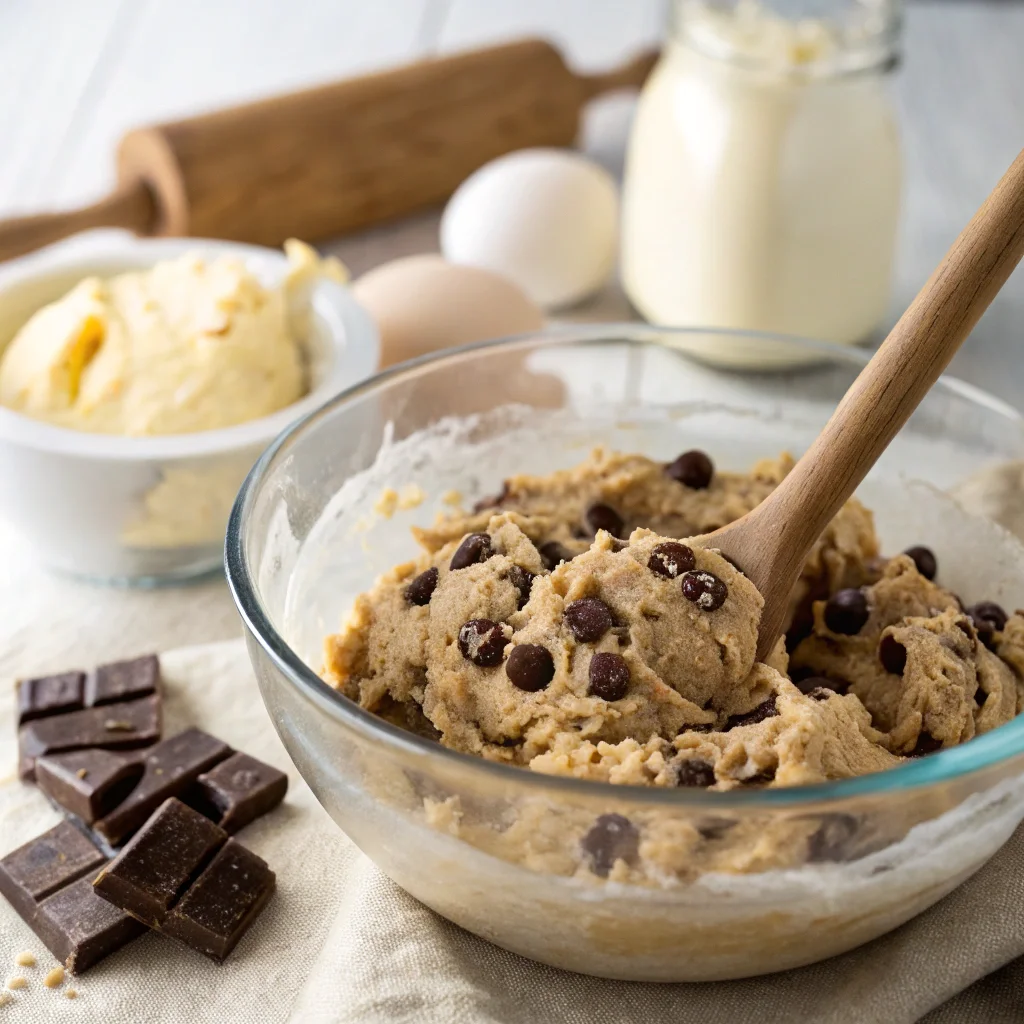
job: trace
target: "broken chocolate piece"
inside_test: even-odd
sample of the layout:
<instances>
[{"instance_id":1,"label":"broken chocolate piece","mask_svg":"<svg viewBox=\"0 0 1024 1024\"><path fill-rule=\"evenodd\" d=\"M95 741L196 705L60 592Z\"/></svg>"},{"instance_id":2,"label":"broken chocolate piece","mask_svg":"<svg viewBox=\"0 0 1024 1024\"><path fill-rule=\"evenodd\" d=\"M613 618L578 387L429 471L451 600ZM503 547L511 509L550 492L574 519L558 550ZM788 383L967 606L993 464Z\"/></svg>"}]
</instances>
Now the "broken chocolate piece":
<instances>
[{"instance_id":1,"label":"broken chocolate piece","mask_svg":"<svg viewBox=\"0 0 1024 1024\"><path fill-rule=\"evenodd\" d=\"M103 866L105 858L92 842L68 822L62 823L19 848L0 861L0 890L27 924L69 971L79 973L146 930L144 926L96 896L92 886L92 878Z\"/></svg>"},{"instance_id":2,"label":"broken chocolate piece","mask_svg":"<svg viewBox=\"0 0 1024 1024\"><path fill-rule=\"evenodd\" d=\"M79 671L71 671L45 677L22 680L18 685L18 726L35 719L81 709L84 705L83 691L85 675Z\"/></svg>"},{"instance_id":3,"label":"broken chocolate piece","mask_svg":"<svg viewBox=\"0 0 1024 1024\"><path fill-rule=\"evenodd\" d=\"M244 753L235 753L210 770L198 776L197 790L201 803L189 801L197 809L213 820L228 833L234 833L255 819L270 811L282 801L288 788L288 779L284 773Z\"/></svg>"},{"instance_id":4,"label":"broken chocolate piece","mask_svg":"<svg viewBox=\"0 0 1024 1024\"><path fill-rule=\"evenodd\" d=\"M136 699L156 693L160 680L159 660L156 655L147 655L138 658L101 665L87 675L85 682L85 704L89 707Z\"/></svg>"},{"instance_id":5,"label":"broken chocolate piece","mask_svg":"<svg viewBox=\"0 0 1024 1024\"><path fill-rule=\"evenodd\" d=\"M90 879L86 877L75 882L46 899L39 906L34 927L35 932L51 952L71 973L81 973L106 956L147 931L146 926L97 895Z\"/></svg>"},{"instance_id":6,"label":"broken chocolate piece","mask_svg":"<svg viewBox=\"0 0 1024 1024\"><path fill-rule=\"evenodd\" d=\"M262 859L233 839L229 838L207 867L187 890L164 922L161 931L217 961L225 959L264 907L275 887L275 874Z\"/></svg>"},{"instance_id":7,"label":"broken chocolate piece","mask_svg":"<svg viewBox=\"0 0 1024 1024\"><path fill-rule=\"evenodd\" d=\"M37 758L35 766L36 781L40 789L61 807L88 825L107 814L120 804L137 785L144 772L142 761L136 757L124 756L105 750L93 748Z\"/></svg>"},{"instance_id":8,"label":"broken chocolate piece","mask_svg":"<svg viewBox=\"0 0 1024 1024\"><path fill-rule=\"evenodd\" d=\"M202 815L175 798L170 798L163 803L118 855L99 874L93 883L97 894L151 927L159 927L182 892L227 838L227 834Z\"/></svg>"},{"instance_id":9,"label":"broken chocolate piece","mask_svg":"<svg viewBox=\"0 0 1024 1024\"><path fill-rule=\"evenodd\" d=\"M182 797L202 773L230 756L233 751L225 742L192 727L152 747L139 757L144 769L141 779L120 804L116 805L93 825L97 834L114 847L120 845L142 826L157 807L170 797Z\"/></svg>"},{"instance_id":10,"label":"broken chocolate piece","mask_svg":"<svg viewBox=\"0 0 1024 1024\"><path fill-rule=\"evenodd\" d=\"M151 745L160 738L161 716L160 696L155 694L138 700L112 704L36 719L21 727L19 733L20 773L23 779L34 779L35 759L50 754L95 747L106 749L134 749Z\"/></svg>"},{"instance_id":11,"label":"broken chocolate piece","mask_svg":"<svg viewBox=\"0 0 1024 1024\"><path fill-rule=\"evenodd\" d=\"M68 822L62 822L50 830L13 851L0 861L0 892L30 926L38 903L62 888L91 872L98 871L105 859L100 850Z\"/></svg>"}]
</instances>

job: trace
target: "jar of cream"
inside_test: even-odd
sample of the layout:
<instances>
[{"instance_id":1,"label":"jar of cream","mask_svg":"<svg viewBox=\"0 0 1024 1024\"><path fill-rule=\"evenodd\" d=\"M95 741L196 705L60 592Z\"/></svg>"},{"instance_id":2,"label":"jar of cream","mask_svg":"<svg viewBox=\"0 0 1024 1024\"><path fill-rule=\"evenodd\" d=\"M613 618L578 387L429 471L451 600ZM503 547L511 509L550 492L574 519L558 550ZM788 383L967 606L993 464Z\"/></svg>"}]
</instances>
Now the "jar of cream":
<instances>
[{"instance_id":1,"label":"jar of cream","mask_svg":"<svg viewBox=\"0 0 1024 1024\"><path fill-rule=\"evenodd\" d=\"M648 320L663 324L751 329L853 344L868 338L886 316L901 189L901 155L894 113L884 79L897 60L901 26L899 0L776 0L784 15L762 0L675 0L670 42L641 94L628 151L623 199L622 280L633 305ZM754 342L725 351L701 349L701 355L719 362L751 366L786 363L785 349Z\"/></svg>"}]
</instances>

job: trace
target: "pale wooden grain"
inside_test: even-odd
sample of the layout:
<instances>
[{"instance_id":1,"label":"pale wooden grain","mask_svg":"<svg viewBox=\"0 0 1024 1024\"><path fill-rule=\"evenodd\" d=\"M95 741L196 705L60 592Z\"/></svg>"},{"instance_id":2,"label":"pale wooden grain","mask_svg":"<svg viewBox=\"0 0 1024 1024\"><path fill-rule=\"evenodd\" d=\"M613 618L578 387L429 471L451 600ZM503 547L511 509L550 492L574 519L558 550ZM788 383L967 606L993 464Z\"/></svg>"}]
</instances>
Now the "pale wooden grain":
<instances>
[{"instance_id":1,"label":"pale wooden grain","mask_svg":"<svg viewBox=\"0 0 1024 1024\"><path fill-rule=\"evenodd\" d=\"M866 367L857 378L816 440L777 489L745 517L712 533L706 540L741 568L766 599L759 629L757 658L764 661L782 632L791 594L813 544L924 398L1024 255L1024 153L1023 149L962 232Z\"/></svg>"}]
</instances>

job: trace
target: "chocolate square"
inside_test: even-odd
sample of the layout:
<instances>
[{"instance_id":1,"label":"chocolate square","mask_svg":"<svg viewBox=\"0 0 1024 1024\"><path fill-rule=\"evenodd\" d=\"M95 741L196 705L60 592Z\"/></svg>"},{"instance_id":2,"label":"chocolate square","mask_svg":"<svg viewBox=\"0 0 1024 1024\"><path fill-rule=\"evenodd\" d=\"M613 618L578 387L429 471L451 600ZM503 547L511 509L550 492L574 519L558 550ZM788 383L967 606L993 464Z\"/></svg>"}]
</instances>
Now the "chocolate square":
<instances>
[{"instance_id":1,"label":"chocolate square","mask_svg":"<svg viewBox=\"0 0 1024 1024\"><path fill-rule=\"evenodd\" d=\"M117 807L139 783L144 771L143 761L137 756L123 755L97 748L45 756L37 759L35 765L36 781L40 789L62 808L78 817L82 822L88 825Z\"/></svg>"},{"instance_id":2,"label":"chocolate square","mask_svg":"<svg viewBox=\"0 0 1024 1024\"><path fill-rule=\"evenodd\" d=\"M287 791L288 779L285 773L239 751L198 777L198 801L192 804L217 823L220 827L233 834L258 817L270 811L282 801Z\"/></svg>"},{"instance_id":3,"label":"chocolate square","mask_svg":"<svg viewBox=\"0 0 1024 1024\"><path fill-rule=\"evenodd\" d=\"M263 860L233 839L228 840L207 867L180 899L162 925L162 931L217 961L224 960L261 911L275 888L275 874Z\"/></svg>"},{"instance_id":4,"label":"chocolate square","mask_svg":"<svg viewBox=\"0 0 1024 1024\"><path fill-rule=\"evenodd\" d=\"M18 725L40 718L81 709L84 705L84 673L79 671L70 671L50 676L23 680L18 685Z\"/></svg>"},{"instance_id":5,"label":"chocolate square","mask_svg":"<svg viewBox=\"0 0 1024 1024\"><path fill-rule=\"evenodd\" d=\"M140 757L145 770L141 779L120 804L95 823L95 832L113 846L119 845L135 832L164 801L171 797L182 797L202 773L230 756L233 750L224 742L198 729L190 728L153 746Z\"/></svg>"},{"instance_id":6,"label":"chocolate square","mask_svg":"<svg viewBox=\"0 0 1024 1024\"><path fill-rule=\"evenodd\" d=\"M39 904L34 930L50 951L71 973L81 973L110 953L147 931L146 926L96 894L90 879L85 877L60 890Z\"/></svg>"},{"instance_id":7,"label":"chocolate square","mask_svg":"<svg viewBox=\"0 0 1024 1024\"><path fill-rule=\"evenodd\" d=\"M36 758L51 754L93 747L108 749L133 749L151 745L159 739L161 728L161 708L159 694L133 701L113 704L55 715L30 721L19 729L20 774L27 780L33 779Z\"/></svg>"},{"instance_id":8,"label":"chocolate square","mask_svg":"<svg viewBox=\"0 0 1024 1024\"><path fill-rule=\"evenodd\" d=\"M136 699L156 693L160 682L160 672L159 661L156 655L150 654L138 658L100 665L86 676L84 692L86 706L95 706Z\"/></svg>"},{"instance_id":9,"label":"chocolate square","mask_svg":"<svg viewBox=\"0 0 1024 1024\"><path fill-rule=\"evenodd\" d=\"M38 903L75 880L99 870L105 859L102 853L95 845L68 822L62 822L44 834L14 850L0 861L0 891L24 920L31 924Z\"/></svg>"},{"instance_id":10,"label":"chocolate square","mask_svg":"<svg viewBox=\"0 0 1024 1024\"><path fill-rule=\"evenodd\" d=\"M94 885L98 894L152 927L159 926L178 897L227 838L226 833L202 815L174 798L167 799L114 859L97 876Z\"/></svg>"}]
</instances>

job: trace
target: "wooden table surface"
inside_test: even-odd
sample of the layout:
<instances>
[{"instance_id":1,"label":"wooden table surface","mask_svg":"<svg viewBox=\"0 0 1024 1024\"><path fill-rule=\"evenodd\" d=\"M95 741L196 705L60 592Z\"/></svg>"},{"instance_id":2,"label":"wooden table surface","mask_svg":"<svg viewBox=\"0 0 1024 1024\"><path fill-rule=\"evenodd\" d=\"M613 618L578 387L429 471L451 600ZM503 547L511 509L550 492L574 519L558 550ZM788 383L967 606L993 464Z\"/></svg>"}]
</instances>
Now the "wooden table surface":
<instances>
[{"instance_id":1,"label":"wooden table surface","mask_svg":"<svg viewBox=\"0 0 1024 1024\"><path fill-rule=\"evenodd\" d=\"M416 58L530 34L549 36L583 70L599 69L663 37L668 0L205 0L0 0L0 215L75 204L98 197L112 185L115 142L128 127L384 67ZM891 316L893 322L1024 143L1024 4L994 0L924 0L907 9L904 64L892 81L902 119L907 175L899 257ZM0 674L55 668L125 652L236 636L238 623L222 580L150 592L97 589L44 574L0 526L0 618ZM954 362L953 372L1024 410L1024 271L1017 271ZM330 246L358 273L392 256L437 249L437 214L426 215L343 239ZM582 147L612 169L619 172L633 101L620 95L597 103L588 114ZM615 287L574 314L580 319L624 319L632 312Z\"/></svg>"}]
</instances>

